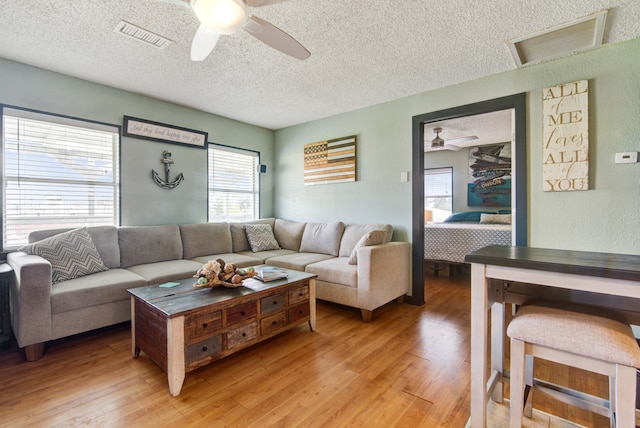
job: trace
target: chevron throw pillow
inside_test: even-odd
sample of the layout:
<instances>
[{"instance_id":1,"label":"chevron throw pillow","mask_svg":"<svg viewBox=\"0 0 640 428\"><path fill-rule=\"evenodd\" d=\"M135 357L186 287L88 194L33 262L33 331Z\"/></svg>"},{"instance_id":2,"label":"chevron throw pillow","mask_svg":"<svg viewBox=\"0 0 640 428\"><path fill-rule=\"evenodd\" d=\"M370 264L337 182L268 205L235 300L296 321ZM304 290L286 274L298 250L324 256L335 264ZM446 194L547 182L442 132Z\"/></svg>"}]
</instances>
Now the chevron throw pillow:
<instances>
[{"instance_id":1,"label":"chevron throw pillow","mask_svg":"<svg viewBox=\"0 0 640 428\"><path fill-rule=\"evenodd\" d=\"M37 255L49 261L52 266L52 284L107 270L86 228L80 228L52 236L48 238L23 247L19 250L28 254Z\"/></svg>"},{"instance_id":2,"label":"chevron throw pillow","mask_svg":"<svg viewBox=\"0 0 640 428\"><path fill-rule=\"evenodd\" d=\"M253 224L244 226L248 241L253 252L272 250L277 250L281 249L274 235L271 225L267 224Z\"/></svg>"}]
</instances>

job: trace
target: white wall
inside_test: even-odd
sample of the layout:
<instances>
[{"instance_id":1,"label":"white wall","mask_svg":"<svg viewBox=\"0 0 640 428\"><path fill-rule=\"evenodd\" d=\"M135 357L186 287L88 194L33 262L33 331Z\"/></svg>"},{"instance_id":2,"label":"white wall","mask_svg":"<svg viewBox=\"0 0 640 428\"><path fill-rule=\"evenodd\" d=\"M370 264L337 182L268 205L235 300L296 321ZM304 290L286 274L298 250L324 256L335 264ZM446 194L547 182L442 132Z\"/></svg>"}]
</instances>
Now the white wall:
<instances>
[{"instance_id":1,"label":"white wall","mask_svg":"<svg viewBox=\"0 0 640 428\"><path fill-rule=\"evenodd\" d=\"M400 171L411 171L412 116L523 92L528 93L527 110L528 241L530 246L640 254L640 164L614 165L614 152L640 151L640 38L626 43L605 46L596 50L538 65L527 67L379 105L283 129L276 131L276 155L278 172L275 184L275 215L284 218L319 221L340 219L346 222L385 222L393 224L396 232L393 238L410 241L412 192L410 183L400 183ZM560 193L542 193L542 92L543 88L582 79L589 79L590 100L590 171L591 191ZM354 183L304 187L302 178L303 166L302 150L305 144L353 134L358 134L358 181Z\"/></svg>"},{"instance_id":2,"label":"white wall","mask_svg":"<svg viewBox=\"0 0 640 428\"><path fill-rule=\"evenodd\" d=\"M273 210L274 132L266 129L124 91L6 60L0 58L0 103L113 124L121 126L125 115L192 129L208 132L210 142L259 151L262 163L268 166L266 174L261 174L261 216L271 216ZM123 137L121 143L121 211L122 225L144 225L178 223L194 223L207 221L207 150L127 137ZM172 168L172 178L182 172L186 179L174 190L165 190L156 185L151 178L151 169L164 173L163 166L160 162L163 150L169 150L175 162Z\"/></svg>"}]
</instances>

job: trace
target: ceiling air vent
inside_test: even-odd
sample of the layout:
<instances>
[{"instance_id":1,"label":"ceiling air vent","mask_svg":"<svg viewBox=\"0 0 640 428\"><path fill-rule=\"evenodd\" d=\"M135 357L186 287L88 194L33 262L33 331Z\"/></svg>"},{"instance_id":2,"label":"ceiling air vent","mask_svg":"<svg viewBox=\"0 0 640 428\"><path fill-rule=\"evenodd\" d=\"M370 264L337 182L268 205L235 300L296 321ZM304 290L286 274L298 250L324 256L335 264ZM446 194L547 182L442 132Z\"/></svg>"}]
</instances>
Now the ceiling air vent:
<instances>
[{"instance_id":1,"label":"ceiling air vent","mask_svg":"<svg viewBox=\"0 0 640 428\"><path fill-rule=\"evenodd\" d=\"M141 42L155 47L160 49L164 49L173 42L173 41L147 30L121 20L113 31Z\"/></svg>"},{"instance_id":2,"label":"ceiling air vent","mask_svg":"<svg viewBox=\"0 0 640 428\"><path fill-rule=\"evenodd\" d=\"M562 24L543 31L507 42L517 65L519 67L576 53L599 47L602 43L607 11L605 10L568 23Z\"/></svg>"}]
</instances>

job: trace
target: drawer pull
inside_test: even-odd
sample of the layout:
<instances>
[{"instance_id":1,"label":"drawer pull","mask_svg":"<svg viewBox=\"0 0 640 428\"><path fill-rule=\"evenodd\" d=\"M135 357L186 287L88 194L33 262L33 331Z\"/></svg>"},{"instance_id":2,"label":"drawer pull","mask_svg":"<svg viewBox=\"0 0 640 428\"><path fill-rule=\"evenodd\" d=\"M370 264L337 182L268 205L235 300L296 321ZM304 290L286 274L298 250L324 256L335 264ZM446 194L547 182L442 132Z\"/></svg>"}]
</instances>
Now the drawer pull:
<instances>
[{"instance_id":1,"label":"drawer pull","mask_svg":"<svg viewBox=\"0 0 640 428\"><path fill-rule=\"evenodd\" d=\"M205 347L202 348L202 351L205 352L209 349L205 346Z\"/></svg>"},{"instance_id":2,"label":"drawer pull","mask_svg":"<svg viewBox=\"0 0 640 428\"><path fill-rule=\"evenodd\" d=\"M299 297L303 297L305 295L303 293L299 293Z\"/></svg>"},{"instance_id":3,"label":"drawer pull","mask_svg":"<svg viewBox=\"0 0 640 428\"><path fill-rule=\"evenodd\" d=\"M203 323L202 326L203 328L207 328L208 326L208 324L207 323Z\"/></svg>"},{"instance_id":4,"label":"drawer pull","mask_svg":"<svg viewBox=\"0 0 640 428\"><path fill-rule=\"evenodd\" d=\"M273 301L273 304L276 305L279 303L277 301Z\"/></svg>"},{"instance_id":5,"label":"drawer pull","mask_svg":"<svg viewBox=\"0 0 640 428\"><path fill-rule=\"evenodd\" d=\"M244 331L242 334L243 337L246 337L246 333Z\"/></svg>"},{"instance_id":6,"label":"drawer pull","mask_svg":"<svg viewBox=\"0 0 640 428\"><path fill-rule=\"evenodd\" d=\"M278 323L276 321L272 321L272 325L276 325Z\"/></svg>"},{"instance_id":7,"label":"drawer pull","mask_svg":"<svg viewBox=\"0 0 640 428\"><path fill-rule=\"evenodd\" d=\"M244 312L243 310L241 313L242 316L245 316L246 314L245 310Z\"/></svg>"},{"instance_id":8,"label":"drawer pull","mask_svg":"<svg viewBox=\"0 0 640 428\"><path fill-rule=\"evenodd\" d=\"M305 311L299 310L299 314L302 315L304 312Z\"/></svg>"}]
</instances>

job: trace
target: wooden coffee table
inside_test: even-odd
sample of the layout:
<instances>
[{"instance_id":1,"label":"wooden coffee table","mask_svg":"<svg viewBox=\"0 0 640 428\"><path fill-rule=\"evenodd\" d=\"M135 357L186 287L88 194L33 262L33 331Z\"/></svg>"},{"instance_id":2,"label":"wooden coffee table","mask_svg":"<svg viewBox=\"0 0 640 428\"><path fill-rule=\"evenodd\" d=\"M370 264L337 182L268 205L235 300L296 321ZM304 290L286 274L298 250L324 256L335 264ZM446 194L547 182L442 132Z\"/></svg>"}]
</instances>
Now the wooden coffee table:
<instances>
[{"instance_id":1,"label":"wooden coffee table","mask_svg":"<svg viewBox=\"0 0 640 428\"><path fill-rule=\"evenodd\" d=\"M308 321L311 331L316 330L315 280L316 275L287 269L288 278L264 283L256 279L245 279L242 287L234 288L217 287L212 289L194 289L195 277L176 281L181 284L172 288L150 286L130 289L132 314L132 357L137 358L142 350L153 361L167 373L170 393L173 397L179 395L185 378L185 373L267 339Z\"/></svg>"}]
</instances>

